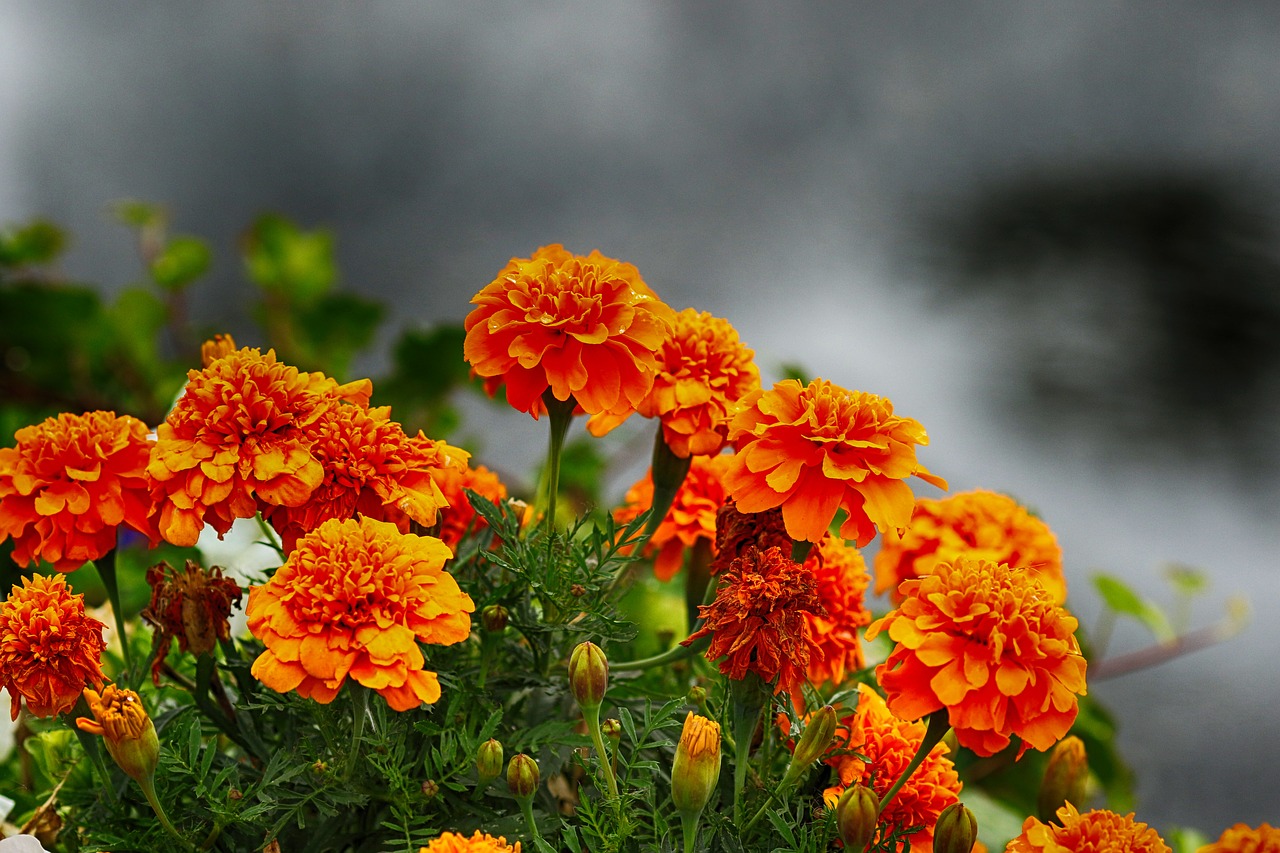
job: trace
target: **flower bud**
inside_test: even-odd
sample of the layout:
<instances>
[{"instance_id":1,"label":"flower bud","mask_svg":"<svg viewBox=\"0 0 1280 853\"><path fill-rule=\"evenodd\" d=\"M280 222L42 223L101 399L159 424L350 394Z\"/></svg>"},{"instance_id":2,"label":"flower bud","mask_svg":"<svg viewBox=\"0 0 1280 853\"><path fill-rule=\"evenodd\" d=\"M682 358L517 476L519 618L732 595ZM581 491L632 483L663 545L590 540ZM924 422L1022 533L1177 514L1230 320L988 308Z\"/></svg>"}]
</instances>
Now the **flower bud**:
<instances>
[{"instance_id":1,"label":"flower bud","mask_svg":"<svg viewBox=\"0 0 1280 853\"><path fill-rule=\"evenodd\" d=\"M686 697L688 703L696 705L700 707L705 704L707 697L707 692L705 688L699 685L695 685L690 687Z\"/></svg>"},{"instance_id":2,"label":"flower bud","mask_svg":"<svg viewBox=\"0 0 1280 853\"><path fill-rule=\"evenodd\" d=\"M867 786L857 784L847 788L841 796L836 807L837 830L846 850L852 853L861 853L874 838L876 834L878 814L880 805L877 795Z\"/></svg>"},{"instance_id":3,"label":"flower bud","mask_svg":"<svg viewBox=\"0 0 1280 853\"><path fill-rule=\"evenodd\" d=\"M683 816L697 817L708 802L718 782L721 763L721 733L719 724L704 717L688 712L672 766L672 799Z\"/></svg>"},{"instance_id":4,"label":"flower bud","mask_svg":"<svg viewBox=\"0 0 1280 853\"><path fill-rule=\"evenodd\" d=\"M476 763L477 774L481 783L485 784L500 775L503 765L503 748L501 743L494 739L489 739L478 747Z\"/></svg>"},{"instance_id":5,"label":"flower bud","mask_svg":"<svg viewBox=\"0 0 1280 853\"><path fill-rule=\"evenodd\" d=\"M622 729L620 721L615 718L608 718L601 723L601 735L615 744L619 743L622 735Z\"/></svg>"},{"instance_id":6,"label":"flower bud","mask_svg":"<svg viewBox=\"0 0 1280 853\"><path fill-rule=\"evenodd\" d=\"M1079 737L1071 736L1060 740L1051 751L1037 799L1037 811L1042 821L1058 823L1057 812L1067 801L1078 808L1083 808L1088 774L1088 764L1084 745Z\"/></svg>"},{"instance_id":7,"label":"flower bud","mask_svg":"<svg viewBox=\"0 0 1280 853\"><path fill-rule=\"evenodd\" d=\"M977 838L977 824L973 813L958 801L948 806L940 813L935 826L933 842L933 850L937 853L971 853Z\"/></svg>"},{"instance_id":8,"label":"flower bud","mask_svg":"<svg viewBox=\"0 0 1280 853\"><path fill-rule=\"evenodd\" d=\"M531 757L523 753L515 755L509 762L507 772L507 782L509 790L517 799L524 799L531 798L537 790L540 782L540 773L536 761Z\"/></svg>"},{"instance_id":9,"label":"flower bud","mask_svg":"<svg viewBox=\"0 0 1280 853\"><path fill-rule=\"evenodd\" d=\"M123 771L141 784L150 785L159 758L159 744L154 726L137 693L108 684L100 695L91 688L85 688L84 696L95 719L77 718L76 723L80 729L89 733L103 736L108 753Z\"/></svg>"},{"instance_id":10,"label":"flower bud","mask_svg":"<svg viewBox=\"0 0 1280 853\"><path fill-rule=\"evenodd\" d=\"M796 744L791 761L784 777L783 786L794 784L807 769L827 752L835 738L837 722L837 715L833 706L825 705L822 709L812 714L800 739Z\"/></svg>"},{"instance_id":11,"label":"flower bud","mask_svg":"<svg viewBox=\"0 0 1280 853\"><path fill-rule=\"evenodd\" d=\"M236 351L237 349L234 339L230 334L215 334L213 338L205 341L201 346L201 355L202 367L206 368L214 361Z\"/></svg>"},{"instance_id":12,"label":"flower bud","mask_svg":"<svg viewBox=\"0 0 1280 853\"><path fill-rule=\"evenodd\" d=\"M509 612L507 608L500 604L493 604L485 607L481 612L481 622L484 629L491 633L497 633L504 630L508 622Z\"/></svg>"},{"instance_id":13,"label":"flower bud","mask_svg":"<svg viewBox=\"0 0 1280 853\"><path fill-rule=\"evenodd\" d=\"M569 660L569 683L574 696L581 709L588 711L598 709L603 700L608 684L608 663L603 651L592 642L583 642L576 647Z\"/></svg>"}]
</instances>

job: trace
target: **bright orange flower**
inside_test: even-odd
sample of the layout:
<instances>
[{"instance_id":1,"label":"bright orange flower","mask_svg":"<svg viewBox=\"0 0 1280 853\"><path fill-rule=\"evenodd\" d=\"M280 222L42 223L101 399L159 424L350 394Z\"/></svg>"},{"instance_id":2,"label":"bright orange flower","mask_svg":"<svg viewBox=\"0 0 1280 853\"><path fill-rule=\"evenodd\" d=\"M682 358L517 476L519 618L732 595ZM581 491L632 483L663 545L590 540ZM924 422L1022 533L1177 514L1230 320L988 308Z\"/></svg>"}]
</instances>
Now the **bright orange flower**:
<instances>
[{"instance_id":1,"label":"bright orange flower","mask_svg":"<svg viewBox=\"0 0 1280 853\"><path fill-rule=\"evenodd\" d=\"M30 712L37 717L49 717L69 711L76 703L86 685L100 686L104 679L100 660L105 647L102 623L86 615L82 595L70 593L62 574L47 577L37 574L23 580L22 587L14 586L6 601L0 607L0 687L7 689L11 698L11 718L17 719L21 699L25 699Z\"/></svg>"},{"instance_id":2,"label":"bright orange flower","mask_svg":"<svg viewBox=\"0 0 1280 853\"><path fill-rule=\"evenodd\" d=\"M634 410L649 392L659 368L658 351L670 333L674 312L647 287L634 266L605 257L596 250L586 257L571 254L558 244L539 248L530 259L513 258L494 280L471 300L476 307L465 320L464 356L479 377L501 377L507 388L507 400L517 409L538 416L543 394L549 389L556 400L567 401L572 397L586 414L606 412L621 415Z\"/></svg>"},{"instance_id":3,"label":"bright orange flower","mask_svg":"<svg viewBox=\"0 0 1280 853\"><path fill-rule=\"evenodd\" d=\"M293 550L299 538L329 519L350 519L358 515L395 523L402 532L409 532L411 521L428 528L436 524L439 512L449 504L435 480L435 469L466 467L468 452L428 438L420 432L410 438L397 422L390 420L389 406L370 409L354 405L339 405L328 409L306 432L311 441L310 452L322 465L323 479L305 502L296 506L264 506L263 515L279 533L286 553Z\"/></svg>"},{"instance_id":4,"label":"bright orange flower","mask_svg":"<svg viewBox=\"0 0 1280 853\"><path fill-rule=\"evenodd\" d=\"M665 443L677 457L718 454L725 446L729 422L739 400L760 387L759 372L753 361L753 351L744 346L729 321L689 308L676 315L671 335L663 345L659 359L660 369L651 391L635 409L642 416L659 418ZM622 415L599 414L589 419L588 428L594 435L603 435L627 418L627 413Z\"/></svg>"},{"instance_id":5,"label":"bright orange flower","mask_svg":"<svg viewBox=\"0 0 1280 853\"><path fill-rule=\"evenodd\" d=\"M820 378L803 387L796 379L777 383L771 390L754 392L742 401L743 408L730 423L729 439L738 450L725 480L740 512L757 512L781 506L788 534L795 540L820 541L840 508L849 513L838 534L864 547L874 536L877 528L882 532L906 528L913 508L913 494L904 479L913 475L945 490L946 482L930 473L916 461L916 445L928 444L925 431L917 421L893 415L892 404L886 399L862 392L849 391Z\"/></svg>"},{"instance_id":6,"label":"bright orange flower","mask_svg":"<svg viewBox=\"0 0 1280 853\"><path fill-rule=\"evenodd\" d=\"M1053 601L1041 583L1026 571L961 555L952 563L940 562L931 575L902 583L903 600L899 608L872 624L866 632L869 640L885 629L897 646L876 671L877 679L888 695L888 706L902 719L917 719L945 707L960 743L981 755L991 755L1007 746L1012 734L1023 740L1019 755L1029 747L1046 751L1065 735L1077 715L1077 695L1084 695L1086 663L1074 634L1079 622Z\"/></svg>"},{"instance_id":7,"label":"bright orange flower","mask_svg":"<svg viewBox=\"0 0 1280 853\"><path fill-rule=\"evenodd\" d=\"M215 334L212 338L205 341L201 346L201 355L202 367L208 367L213 361L231 354L238 350L233 337L229 334Z\"/></svg>"},{"instance_id":8,"label":"bright orange flower","mask_svg":"<svg viewBox=\"0 0 1280 853\"><path fill-rule=\"evenodd\" d=\"M507 844L505 837L493 837L477 829L470 838L456 833L446 832L430 842L426 847L421 847L419 853L520 853L521 845L518 840L512 845Z\"/></svg>"},{"instance_id":9,"label":"bright orange flower","mask_svg":"<svg viewBox=\"0 0 1280 853\"><path fill-rule=\"evenodd\" d=\"M855 784L864 784L882 798L902 773L919 748L926 731L925 723L903 721L890 712L882 698L869 686L862 683L859 687L859 702L855 712L841 719L832 753L825 761L836 770L837 783L824 791L824 801L833 809L844 789ZM962 787L945 744L938 743L881 813L881 822L895 829L922 828L906 836L914 853L929 853L932 849L933 830L939 814L949 805L957 801Z\"/></svg>"},{"instance_id":10,"label":"bright orange flower","mask_svg":"<svg viewBox=\"0 0 1280 853\"><path fill-rule=\"evenodd\" d=\"M123 524L152 538L150 490L145 474L151 449L146 426L134 418L97 410L83 415L61 414L15 432L16 447L0 449L0 543L11 536L14 540L13 560L24 567L41 558L63 572L74 570L91 560L97 560L115 547L118 527Z\"/></svg>"},{"instance_id":11,"label":"bright orange flower","mask_svg":"<svg viewBox=\"0 0 1280 853\"><path fill-rule=\"evenodd\" d=\"M728 465L728 456L693 456L689 470L665 517L647 543L645 554L656 554L654 569L658 580L668 581L681 569L686 549L691 548L701 540L713 545L715 540L717 514L726 497L722 481L723 474ZM624 505L613 513L618 524L627 524L651 507L654 490L651 471L627 491Z\"/></svg>"},{"instance_id":12,"label":"bright orange flower","mask_svg":"<svg viewBox=\"0 0 1280 853\"><path fill-rule=\"evenodd\" d=\"M902 600L896 589L901 581L929 574L937 563L965 554L1033 571L1059 605L1066 600L1066 586L1063 574L1061 548L1049 527L1010 497L990 491L978 490L956 494L940 500L918 499L909 526L902 535L886 534L875 560L876 594L891 591L895 602Z\"/></svg>"},{"instance_id":13,"label":"bright orange flower","mask_svg":"<svg viewBox=\"0 0 1280 853\"><path fill-rule=\"evenodd\" d=\"M812 660L825 652L811 631L807 616L811 614L825 615L818 597L817 581L809 570L791 560L779 547L764 550L749 548L722 573L714 602L699 607L700 616L705 619L704 626L681 644L688 645L709 633L712 638L705 657L712 662L720 659L719 670L737 681L753 671L766 683L776 682L775 692L797 692L804 681Z\"/></svg>"},{"instance_id":14,"label":"bright orange flower","mask_svg":"<svg viewBox=\"0 0 1280 853\"><path fill-rule=\"evenodd\" d=\"M499 503L508 497L507 489L494 472L484 466L463 466L432 467L431 474L448 503L448 508L442 511L439 537L446 545L455 550L468 531L482 529L488 525L482 517L477 515L465 492L470 490L495 503Z\"/></svg>"},{"instance_id":15,"label":"bright orange flower","mask_svg":"<svg viewBox=\"0 0 1280 853\"><path fill-rule=\"evenodd\" d=\"M1062 825L1046 824L1030 816L1024 821L1022 834L1011 840L1006 848L1006 853L1171 853L1171 849L1153 828L1144 823L1135 821L1133 812L1123 816L1107 810L1096 810L1080 814L1072 804L1068 803L1056 812Z\"/></svg>"},{"instance_id":16,"label":"bright orange flower","mask_svg":"<svg viewBox=\"0 0 1280 853\"><path fill-rule=\"evenodd\" d=\"M1264 822L1256 828L1252 828L1243 823L1239 823L1225 830L1216 842L1200 847L1196 853L1280 853L1280 828L1276 828Z\"/></svg>"},{"instance_id":17,"label":"bright orange flower","mask_svg":"<svg viewBox=\"0 0 1280 853\"><path fill-rule=\"evenodd\" d=\"M468 638L473 601L441 567L453 555L439 539L400 533L392 523L363 518L327 521L301 539L287 561L266 584L251 589L247 609L249 630L267 646L252 666L254 676L279 693L293 690L324 705L332 701L348 676L383 695L393 709L403 711L436 701L441 693L435 672L424 671L425 660L417 643L449 645Z\"/></svg>"},{"instance_id":18,"label":"bright orange flower","mask_svg":"<svg viewBox=\"0 0 1280 853\"><path fill-rule=\"evenodd\" d=\"M871 623L872 617L864 602L864 597L869 584L869 576L865 562L859 551L838 538L828 535L807 556L805 566L817 581L818 598L825 615L810 612L805 614L810 627L810 633L822 653L811 658L808 670L808 680L816 686L828 681L840 686L847 672L859 670L865 666L863 652L857 629Z\"/></svg>"},{"instance_id":19,"label":"bright orange flower","mask_svg":"<svg viewBox=\"0 0 1280 853\"><path fill-rule=\"evenodd\" d=\"M372 387L367 380L342 387L321 374L308 374L276 361L274 352L246 348L217 359L200 371L189 371L186 390L157 432L158 440L146 472L154 479L161 535L172 544L194 546L206 521L221 534L228 530L235 519L253 517L261 506L300 506L323 481L324 468L311 451L310 428L343 398L364 406Z\"/></svg>"}]
</instances>

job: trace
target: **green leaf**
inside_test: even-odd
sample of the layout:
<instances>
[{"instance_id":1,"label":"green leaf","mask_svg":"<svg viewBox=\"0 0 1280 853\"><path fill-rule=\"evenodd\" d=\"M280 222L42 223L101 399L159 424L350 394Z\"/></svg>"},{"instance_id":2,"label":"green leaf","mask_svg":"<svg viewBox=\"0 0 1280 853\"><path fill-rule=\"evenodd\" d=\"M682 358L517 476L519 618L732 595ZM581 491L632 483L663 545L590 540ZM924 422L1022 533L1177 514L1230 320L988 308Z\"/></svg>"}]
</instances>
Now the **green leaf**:
<instances>
[{"instance_id":1,"label":"green leaf","mask_svg":"<svg viewBox=\"0 0 1280 853\"><path fill-rule=\"evenodd\" d=\"M291 302L307 306L330 291L338 277L334 256L334 237L326 229L304 232L286 218L269 214L258 219L243 240L243 250L247 273L251 280L267 291L287 297Z\"/></svg>"},{"instance_id":2,"label":"green leaf","mask_svg":"<svg viewBox=\"0 0 1280 853\"><path fill-rule=\"evenodd\" d=\"M348 293L339 293L320 297L305 307L300 307L296 313L296 328L299 356L308 366L318 368L335 377L345 377L355 355L370 344L383 317L384 307L381 303Z\"/></svg>"},{"instance_id":3,"label":"green leaf","mask_svg":"<svg viewBox=\"0 0 1280 853\"><path fill-rule=\"evenodd\" d=\"M46 264L54 260L66 247L66 234L55 225L47 221L38 219L24 225L0 230L0 266L18 267L30 265Z\"/></svg>"},{"instance_id":4,"label":"green leaf","mask_svg":"<svg viewBox=\"0 0 1280 853\"><path fill-rule=\"evenodd\" d=\"M1146 625L1160 642L1171 642L1176 636L1167 617L1162 610L1154 604L1142 598L1129 586L1114 576L1103 574L1095 574L1092 579L1094 585L1108 607L1120 614L1131 616Z\"/></svg>"},{"instance_id":5,"label":"green leaf","mask_svg":"<svg viewBox=\"0 0 1280 853\"><path fill-rule=\"evenodd\" d=\"M1174 563L1165 567L1164 573L1178 595L1186 597L1190 597L1202 594L1209 588L1209 576L1203 571L1187 565Z\"/></svg>"},{"instance_id":6,"label":"green leaf","mask_svg":"<svg viewBox=\"0 0 1280 853\"><path fill-rule=\"evenodd\" d=\"M150 270L153 280L162 288L176 291L181 290L208 270L212 261L212 251L206 242L198 238L185 236L180 236L171 240L151 263Z\"/></svg>"},{"instance_id":7,"label":"green leaf","mask_svg":"<svg viewBox=\"0 0 1280 853\"><path fill-rule=\"evenodd\" d=\"M162 205L135 199L124 199L114 203L112 207L114 215L121 223L140 230L147 229L162 229L166 226L168 219L168 212Z\"/></svg>"}]
</instances>

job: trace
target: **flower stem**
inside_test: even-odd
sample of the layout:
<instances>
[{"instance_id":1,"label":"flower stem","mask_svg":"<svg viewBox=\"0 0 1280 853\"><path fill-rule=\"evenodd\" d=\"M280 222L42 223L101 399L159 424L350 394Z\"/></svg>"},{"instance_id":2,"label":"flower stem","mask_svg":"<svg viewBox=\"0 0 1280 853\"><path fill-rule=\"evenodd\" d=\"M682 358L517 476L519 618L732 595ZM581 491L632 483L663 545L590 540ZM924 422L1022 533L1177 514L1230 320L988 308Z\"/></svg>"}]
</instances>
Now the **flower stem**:
<instances>
[{"instance_id":1,"label":"flower stem","mask_svg":"<svg viewBox=\"0 0 1280 853\"><path fill-rule=\"evenodd\" d=\"M156 794L151 776L147 775L137 781L163 828L178 841L185 850L196 850L195 846L191 842L178 832L169 820Z\"/></svg>"},{"instance_id":2,"label":"flower stem","mask_svg":"<svg viewBox=\"0 0 1280 853\"><path fill-rule=\"evenodd\" d=\"M650 657L610 665L611 671L641 671L684 659L702 651L710 644L710 637L704 637L688 645L677 644L666 651ZM703 604L710 604L714 599L719 585L712 583L708 583L703 596ZM701 626L701 620L695 623L690 633L695 633Z\"/></svg>"},{"instance_id":3,"label":"flower stem","mask_svg":"<svg viewBox=\"0 0 1280 853\"><path fill-rule=\"evenodd\" d=\"M600 765L607 784L609 799L616 803L619 796L615 775L611 766L608 752L605 747L600 727L600 708L597 704L594 708L583 708L583 715L586 722L594 744L599 756Z\"/></svg>"},{"instance_id":4,"label":"flower stem","mask_svg":"<svg viewBox=\"0 0 1280 853\"><path fill-rule=\"evenodd\" d=\"M111 780L111 776L100 751L98 738L80 729L74 721L77 714L87 716L91 713L82 695L77 701L75 709L62 715L63 722L75 733L91 763L97 776L103 788L107 793L109 800L115 801L115 791Z\"/></svg>"},{"instance_id":5,"label":"flower stem","mask_svg":"<svg viewBox=\"0 0 1280 853\"><path fill-rule=\"evenodd\" d=\"M700 814L694 814L686 813L682 815L682 824L684 843L684 853L693 853L695 844Z\"/></svg>"},{"instance_id":6,"label":"flower stem","mask_svg":"<svg viewBox=\"0 0 1280 853\"><path fill-rule=\"evenodd\" d=\"M521 797L517 798L523 815L532 837L536 840L542 839L532 813L532 797Z\"/></svg>"},{"instance_id":7,"label":"flower stem","mask_svg":"<svg viewBox=\"0 0 1280 853\"><path fill-rule=\"evenodd\" d=\"M563 447L576 403L572 397L567 401L558 401L549 389L543 396L548 412L550 427L547 476L548 482L547 505L547 522L554 530L557 498L559 486L560 466Z\"/></svg>"},{"instance_id":8,"label":"flower stem","mask_svg":"<svg viewBox=\"0 0 1280 853\"><path fill-rule=\"evenodd\" d=\"M352 693L353 703L352 743L346 766L346 775L349 779L354 772L360 752L360 742L363 735L363 729L368 710L368 701L369 691L361 685L353 684L350 687Z\"/></svg>"},{"instance_id":9,"label":"flower stem","mask_svg":"<svg viewBox=\"0 0 1280 853\"><path fill-rule=\"evenodd\" d=\"M126 674L125 680L131 687L136 686L132 655L125 626L125 618L122 606L116 569L116 550L112 549L94 562L111 603L124 659Z\"/></svg>"},{"instance_id":10,"label":"flower stem","mask_svg":"<svg viewBox=\"0 0 1280 853\"><path fill-rule=\"evenodd\" d=\"M671 450L665 441L662 425L658 423L653 451L650 470L653 487L652 511L645 528L646 535L651 536L663 522L671 506L691 467L692 456L678 457Z\"/></svg>"},{"instance_id":11,"label":"flower stem","mask_svg":"<svg viewBox=\"0 0 1280 853\"><path fill-rule=\"evenodd\" d=\"M880 808L878 814L882 814L889 803L931 751L943 738L951 728L947 711L943 708L933 712L928 719L928 724L926 732L917 751L901 775L880 800Z\"/></svg>"},{"instance_id":12,"label":"flower stem","mask_svg":"<svg viewBox=\"0 0 1280 853\"><path fill-rule=\"evenodd\" d=\"M766 701L765 685L756 673L748 672L744 679L729 681L732 700L732 725L735 757L734 774L734 822L738 827L743 825L744 792L752 743L757 725Z\"/></svg>"}]
</instances>

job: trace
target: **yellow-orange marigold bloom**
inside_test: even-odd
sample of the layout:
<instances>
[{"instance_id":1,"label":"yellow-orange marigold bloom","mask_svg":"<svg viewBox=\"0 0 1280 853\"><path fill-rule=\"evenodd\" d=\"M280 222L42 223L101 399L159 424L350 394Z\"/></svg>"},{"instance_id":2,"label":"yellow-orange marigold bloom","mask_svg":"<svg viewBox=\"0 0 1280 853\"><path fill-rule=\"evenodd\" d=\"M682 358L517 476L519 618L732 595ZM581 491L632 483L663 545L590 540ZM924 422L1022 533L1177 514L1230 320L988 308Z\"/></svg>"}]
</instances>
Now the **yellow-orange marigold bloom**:
<instances>
[{"instance_id":1,"label":"yellow-orange marigold bloom","mask_svg":"<svg viewBox=\"0 0 1280 853\"><path fill-rule=\"evenodd\" d=\"M216 334L201 344L201 357L202 367L207 367L213 362L238 350L233 337L228 333L226 334Z\"/></svg>"},{"instance_id":2,"label":"yellow-orange marigold bloom","mask_svg":"<svg viewBox=\"0 0 1280 853\"><path fill-rule=\"evenodd\" d=\"M929 574L937 563L965 554L1033 571L1059 605L1066 600L1066 586L1062 564L1062 550L1049 527L1012 498L995 492L977 489L940 499L918 499L909 525L902 535L886 533L875 560L876 594L891 591L895 602L901 600L896 588L904 580Z\"/></svg>"},{"instance_id":3,"label":"yellow-orange marigold bloom","mask_svg":"<svg viewBox=\"0 0 1280 853\"><path fill-rule=\"evenodd\" d=\"M727 455L693 457L687 474L666 515L646 545L645 554L655 554L654 571L659 580L668 581L680 570L686 550L703 541L713 546L715 541L717 513L727 497L722 480L729 463ZM647 472L644 478L634 484L625 495L624 506L614 512L614 519L621 524L629 523L652 506L654 490L651 472Z\"/></svg>"},{"instance_id":4,"label":"yellow-orange marigold bloom","mask_svg":"<svg viewBox=\"0 0 1280 853\"><path fill-rule=\"evenodd\" d=\"M488 526L483 517L477 515L466 494L467 489L497 504L509 497L507 488L493 471L482 465L473 467L455 465L431 468L431 474L448 503L448 508L442 510L439 538L452 549L456 548L468 531L481 529Z\"/></svg>"},{"instance_id":5,"label":"yellow-orange marigold bloom","mask_svg":"<svg viewBox=\"0 0 1280 853\"><path fill-rule=\"evenodd\" d=\"M542 396L548 389L559 402L573 398L588 415L604 412L620 415L633 411L649 391L659 368L657 352L670 333L674 312L648 288L633 265L605 257L595 250L587 257L572 254L557 244L539 248L530 259L513 258L494 280L471 300L476 307L465 320L464 356L478 377L501 377L511 406L538 417Z\"/></svg>"},{"instance_id":6,"label":"yellow-orange marigold bloom","mask_svg":"<svg viewBox=\"0 0 1280 853\"><path fill-rule=\"evenodd\" d=\"M1068 803L1056 812L1062 825L1046 824L1033 817L1027 817L1021 835L1011 840L1006 848L1006 853L1171 853L1171 849L1153 828L1144 823L1135 821L1133 812L1123 816L1107 810L1095 810L1080 814L1072 804Z\"/></svg>"},{"instance_id":7,"label":"yellow-orange marigold bloom","mask_svg":"<svg viewBox=\"0 0 1280 853\"><path fill-rule=\"evenodd\" d=\"M330 408L306 432L311 441L310 452L322 465L323 478L307 500L296 506L265 506L262 513L280 535L286 553L293 550L298 539L328 519L350 519L358 515L394 523L403 532L409 532L411 522L431 528L448 502L436 481L434 470L442 468L464 468L470 455L466 451L426 437L421 432L410 438L398 423L391 420L389 406L369 409L355 405L338 405Z\"/></svg>"},{"instance_id":8,"label":"yellow-orange marigold bloom","mask_svg":"<svg viewBox=\"0 0 1280 853\"><path fill-rule=\"evenodd\" d=\"M470 837L451 832L445 832L420 849L419 853L521 853L521 844L517 840L513 845L507 843L505 837L494 837L478 830Z\"/></svg>"},{"instance_id":9,"label":"yellow-orange marigold bloom","mask_svg":"<svg viewBox=\"0 0 1280 853\"><path fill-rule=\"evenodd\" d=\"M864 668L864 656L857 630L873 620L863 600L870 580L865 562L860 552L837 537L827 535L808 555L805 565L817 582L818 601L826 615L811 612L805 613L815 645L823 652L810 658L808 680L816 686L828 681L840 685L848 672Z\"/></svg>"},{"instance_id":10,"label":"yellow-orange marigold bloom","mask_svg":"<svg viewBox=\"0 0 1280 853\"><path fill-rule=\"evenodd\" d=\"M871 687L859 684L859 701L854 713L841 718L836 739L825 762L836 770L838 783L824 791L824 800L832 809L846 788L857 783L871 788L881 800L907 766L919 748L926 731L925 723L902 721L887 708L884 701ZM913 853L929 853L932 849L933 830L939 814L958 799L962 786L945 745L941 743L935 746L882 812L880 821L896 829L923 828L908 835ZM849 750L857 754L829 754Z\"/></svg>"},{"instance_id":11,"label":"yellow-orange marigold bloom","mask_svg":"<svg viewBox=\"0 0 1280 853\"><path fill-rule=\"evenodd\" d=\"M75 725L83 731L103 737L106 748L119 767L140 783L149 784L158 762L159 744L156 730L138 694L132 690L120 688L115 684L108 684L101 693L89 688L84 689L83 694L94 718L77 717Z\"/></svg>"},{"instance_id":12,"label":"yellow-orange marigold bloom","mask_svg":"<svg viewBox=\"0 0 1280 853\"><path fill-rule=\"evenodd\" d=\"M820 541L840 508L849 513L838 534L864 547L879 531L904 529L912 516L913 494L904 480L913 475L945 490L946 483L917 463L915 446L928 443L924 428L915 420L894 416L891 401L871 394L847 390L819 378L804 387L798 380L786 380L765 391L756 391L742 401L743 409L730 422L729 439L738 451L726 476L726 485L740 512L758 512L781 506L788 534L794 540Z\"/></svg>"},{"instance_id":13,"label":"yellow-orange marigold bloom","mask_svg":"<svg viewBox=\"0 0 1280 853\"><path fill-rule=\"evenodd\" d=\"M659 418L665 443L677 457L717 454L726 446L729 421L741 399L760 387L759 372L753 360L754 353L741 342L736 331L728 321L690 308L676 314L671 335L662 346L659 360L660 368L651 390L635 409L642 416ZM594 415L588 422L588 429L595 435L604 435L627 416Z\"/></svg>"},{"instance_id":14,"label":"yellow-orange marigold bloom","mask_svg":"<svg viewBox=\"0 0 1280 853\"><path fill-rule=\"evenodd\" d=\"M705 658L719 662L720 671L736 681L753 671L766 683L776 682L775 692L800 690L812 660L824 653L811 631L807 616L813 614L824 615L818 596L817 581L807 568L794 562L778 546L766 549L748 548L721 575L716 595L711 605L701 605L698 612L705 621L703 627L683 642L685 646L710 633L712 639Z\"/></svg>"},{"instance_id":15,"label":"yellow-orange marigold bloom","mask_svg":"<svg viewBox=\"0 0 1280 853\"><path fill-rule=\"evenodd\" d=\"M215 360L201 371L189 371L186 390L157 432L158 440L146 472L154 480L161 536L175 545L194 545L206 521L221 534L227 531L235 519L252 517L263 507L275 505L296 506L305 502L324 479L324 468L311 451L310 427L344 398L364 406L372 387L368 381L342 386L319 374L308 374L276 361L274 352L245 348Z\"/></svg>"},{"instance_id":16,"label":"yellow-orange marigold bloom","mask_svg":"<svg viewBox=\"0 0 1280 853\"><path fill-rule=\"evenodd\" d=\"M332 701L348 676L383 695L393 709L403 711L436 701L441 693L435 672L424 671L425 660L417 643L450 645L468 637L473 603L442 565L453 555L439 539L401 533L392 523L363 518L355 520L331 519L300 539L286 562L266 584L251 589L247 609L249 630L267 646L251 667L255 677L279 693L293 690L324 705Z\"/></svg>"},{"instance_id":17,"label":"yellow-orange marigold bloom","mask_svg":"<svg viewBox=\"0 0 1280 853\"><path fill-rule=\"evenodd\" d=\"M1239 823L1225 830L1217 841L1199 848L1197 853L1280 853L1280 828L1276 828L1265 822L1254 829L1243 823Z\"/></svg>"},{"instance_id":18,"label":"yellow-orange marigold bloom","mask_svg":"<svg viewBox=\"0 0 1280 853\"><path fill-rule=\"evenodd\" d=\"M62 572L74 570L91 560L97 560L115 547L118 527L123 524L152 538L150 487L145 475L151 448L146 425L134 418L100 410L79 415L65 413L15 432L16 446L0 449L0 542L14 538L13 560L24 567L41 558Z\"/></svg>"},{"instance_id":19,"label":"yellow-orange marigold bloom","mask_svg":"<svg viewBox=\"0 0 1280 853\"><path fill-rule=\"evenodd\" d=\"M48 717L70 711L87 685L101 686L104 678L100 659L104 650L103 623L86 615L82 595L70 593L62 574L47 577L37 574L23 580L21 587L15 586L0 608L0 688L7 689L11 698L11 719L17 719L22 698L32 714L39 717Z\"/></svg>"},{"instance_id":20,"label":"yellow-orange marigold bloom","mask_svg":"<svg viewBox=\"0 0 1280 853\"><path fill-rule=\"evenodd\" d=\"M889 708L904 719L917 719L945 707L959 742L981 755L991 755L1006 747L1012 734L1023 740L1019 755L1029 747L1046 751L1065 735L1077 715L1078 696L1086 693L1085 676L1086 663L1074 634L1079 622L1053 601L1041 583L1026 571L963 555L951 563L939 563L932 574L902 583L903 600L898 608L868 627L869 640L885 629L896 645L887 660L876 669L877 680L887 693Z\"/></svg>"}]
</instances>

